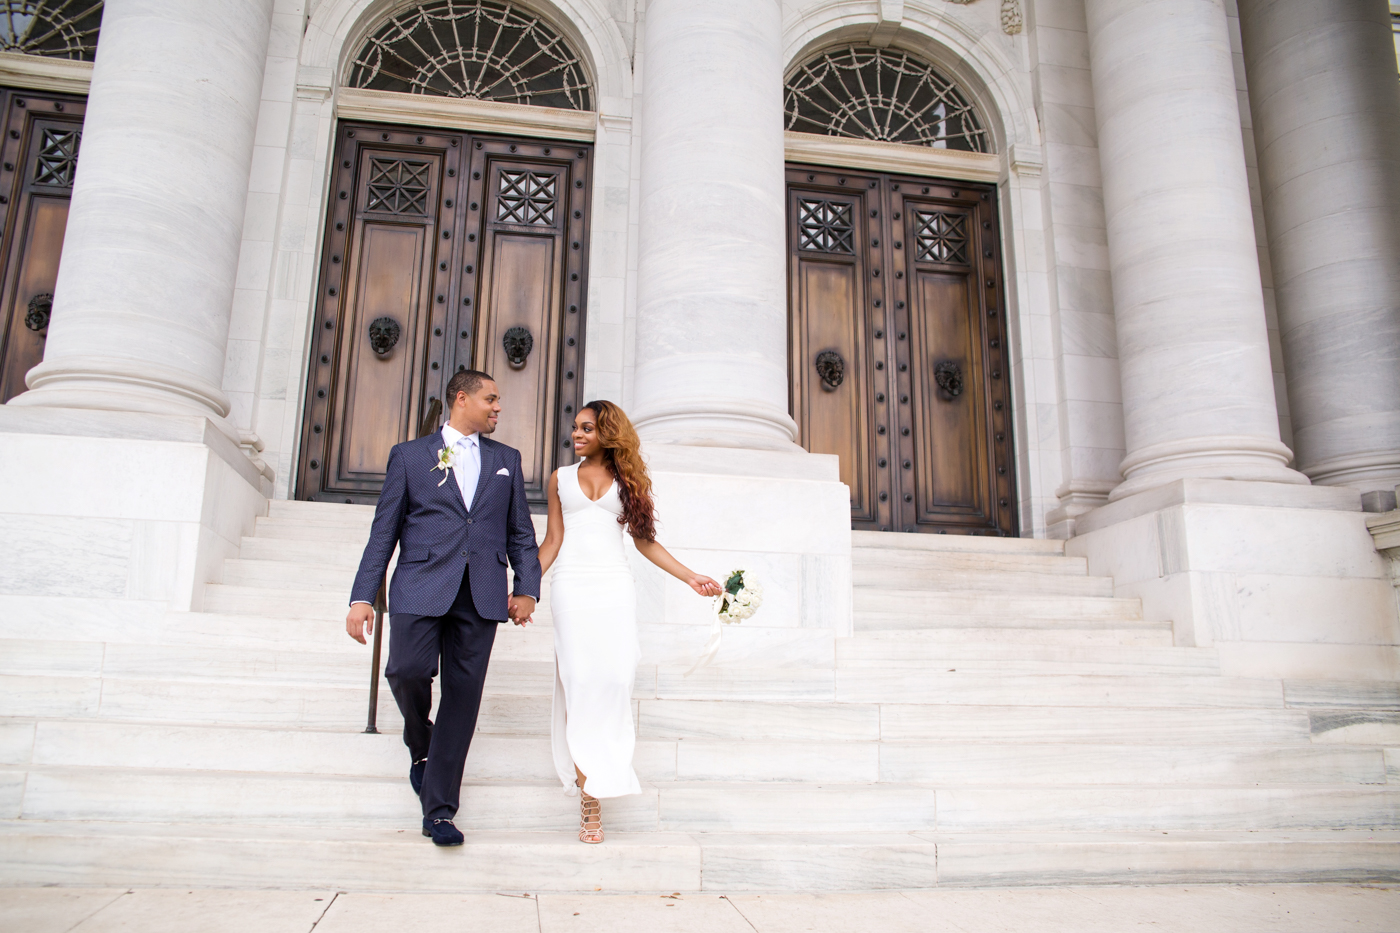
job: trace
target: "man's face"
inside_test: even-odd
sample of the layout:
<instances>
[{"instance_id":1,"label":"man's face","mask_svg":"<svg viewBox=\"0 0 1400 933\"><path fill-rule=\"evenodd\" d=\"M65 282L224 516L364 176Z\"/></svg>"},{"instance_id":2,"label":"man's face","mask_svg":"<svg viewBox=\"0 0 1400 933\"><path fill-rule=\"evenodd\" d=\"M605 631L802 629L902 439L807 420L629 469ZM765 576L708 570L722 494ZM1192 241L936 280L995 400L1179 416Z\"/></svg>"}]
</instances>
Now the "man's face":
<instances>
[{"instance_id":1,"label":"man's face","mask_svg":"<svg viewBox=\"0 0 1400 933\"><path fill-rule=\"evenodd\" d=\"M466 435L475 432L483 434L491 434L496 428L499 414L501 410L498 390L495 381L486 380L473 392L459 392L454 402L450 420L453 426Z\"/></svg>"}]
</instances>

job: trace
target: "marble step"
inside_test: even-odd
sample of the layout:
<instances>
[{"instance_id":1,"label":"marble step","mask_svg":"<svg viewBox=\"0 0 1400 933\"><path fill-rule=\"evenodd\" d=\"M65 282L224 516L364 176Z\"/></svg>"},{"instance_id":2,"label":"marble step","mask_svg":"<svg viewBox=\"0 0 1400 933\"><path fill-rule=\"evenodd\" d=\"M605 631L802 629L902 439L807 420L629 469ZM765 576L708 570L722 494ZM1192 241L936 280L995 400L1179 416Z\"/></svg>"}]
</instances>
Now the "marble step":
<instances>
[{"instance_id":1,"label":"marble step","mask_svg":"<svg viewBox=\"0 0 1400 933\"><path fill-rule=\"evenodd\" d=\"M1102 641L1109 638L1113 642L1136 633L1157 637L1160 644L1171 644L1172 626L1171 622L1136 619L1106 620L1102 619L1026 617L1005 616L990 614L972 614L964 615L924 611L886 611L857 609L853 617L853 628L856 633L877 632L982 632L986 638L997 628L1020 634L1043 633L1059 638L1076 636L1081 633Z\"/></svg>"},{"instance_id":2,"label":"marble step","mask_svg":"<svg viewBox=\"0 0 1400 933\"><path fill-rule=\"evenodd\" d=\"M602 846L582 846L573 832L472 832L462 848L444 853L410 830L352 826L257 826L216 822L182 823L57 822L0 820L0 882L8 885L159 886L366 890L446 893L528 891L675 893L761 891L858 891L1011 884L1136 884L1148 877L1160 883L1394 882L1400 879L1400 833L1366 831L1135 833L850 833L846 834L628 833L610 830Z\"/></svg>"},{"instance_id":3,"label":"marble step","mask_svg":"<svg viewBox=\"0 0 1400 933\"><path fill-rule=\"evenodd\" d=\"M863 531L852 531L852 548L916 551L1043 555L1064 556L1064 541L1048 539L993 537L989 536L925 534Z\"/></svg>"},{"instance_id":4,"label":"marble step","mask_svg":"<svg viewBox=\"0 0 1400 933\"><path fill-rule=\"evenodd\" d=\"M853 582L856 593L873 595L884 592L989 593L1031 597L1047 596L1112 597L1114 591L1112 578L1081 575L1057 574L1011 571L931 570L866 565L853 568ZM857 595L858 604L863 600Z\"/></svg>"},{"instance_id":5,"label":"marble step","mask_svg":"<svg viewBox=\"0 0 1400 933\"><path fill-rule=\"evenodd\" d=\"M72 675L287 683L356 684L368 679L371 651L347 637L342 626L323 625L322 641L298 648L284 642L271 651L266 646L207 642L197 638L187 643L99 642L17 639L1 642L0 673ZM828 672L832 669L833 639L828 631L781 628L748 628L731 634L710 666L692 677L699 680L730 665L758 665L773 681L800 675L782 671L794 659L800 673L811 667ZM489 678L528 677L553 681L553 631L547 628L499 626L492 653ZM654 683L656 666L688 668L699 654L709 630L705 626L653 625L638 628L643 651L641 668ZM770 653L782 656L779 661L767 660ZM805 656L811 665L800 664Z\"/></svg>"},{"instance_id":6,"label":"marble step","mask_svg":"<svg viewBox=\"0 0 1400 933\"><path fill-rule=\"evenodd\" d=\"M245 559L227 559L223 566L221 584L335 594L348 601L355 575L355 567L329 565L314 561L298 561L278 559Z\"/></svg>"},{"instance_id":7,"label":"marble step","mask_svg":"<svg viewBox=\"0 0 1400 933\"><path fill-rule=\"evenodd\" d=\"M313 564L326 568L348 571L352 577L362 557L366 538L354 537L347 540L327 536L327 540L303 540L283 538L242 537L239 551L240 558L252 560L281 561Z\"/></svg>"},{"instance_id":8,"label":"marble step","mask_svg":"<svg viewBox=\"0 0 1400 933\"><path fill-rule=\"evenodd\" d=\"M1384 749L1294 745L1223 745L970 744L923 742L723 740L640 738L633 763L641 780L651 783L689 781L821 783L902 783L946 786L1148 784L1385 784L1387 771ZM19 723L0 720L0 762L34 769L105 768L402 778L408 764L398 736L342 732L275 730L92 721ZM548 781L555 778L548 737L483 734L474 739L464 775L468 781Z\"/></svg>"},{"instance_id":9,"label":"marble step","mask_svg":"<svg viewBox=\"0 0 1400 933\"><path fill-rule=\"evenodd\" d=\"M322 522L297 518L257 518L255 525L255 538L272 538L297 541L317 542L321 541L334 542L356 543L362 548L368 539L371 521L355 522Z\"/></svg>"},{"instance_id":10,"label":"marble step","mask_svg":"<svg viewBox=\"0 0 1400 933\"><path fill-rule=\"evenodd\" d=\"M940 618L990 617L1008 623L1034 619L1050 619L1123 622L1141 620L1140 600L1089 596L1036 596L999 592L972 592L878 589L858 587L854 591L853 606L857 617L873 614L924 617L935 623Z\"/></svg>"},{"instance_id":11,"label":"marble step","mask_svg":"<svg viewBox=\"0 0 1400 933\"><path fill-rule=\"evenodd\" d=\"M999 646L1130 647L1172 647L1173 633L1169 623L1128 623L1134 627L1111 627L1097 622L1091 627L1072 628L1057 619L1034 627L986 626L983 619L968 619L963 626L888 628L879 627L879 619L856 616L854 628L859 637L875 636L904 639L933 645L968 646L982 645Z\"/></svg>"},{"instance_id":12,"label":"marble step","mask_svg":"<svg viewBox=\"0 0 1400 933\"><path fill-rule=\"evenodd\" d=\"M1400 829L1400 787L1352 784L1025 785L950 787L915 784L700 782L645 783L640 794L604 801L604 819L618 831L763 832L1021 831L1232 830ZM31 770L25 775L21 801L6 801L5 815L42 820L208 820L257 823L281 822L414 826L422 813L405 777L386 779L331 776L77 768ZM555 830L577 823L577 798L566 797L556 781L466 782L456 822L464 831Z\"/></svg>"},{"instance_id":13,"label":"marble step","mask_svg":"<svg viewBox=\"0 0 1400 933\"><path fill-rule=\"evenodd\" d=\"M1271 680L1172 674L1100 675L957 672L878 668L874 669L839 669L836 673L836 700L854 702L909 703L1003 706L1032 706L1043 705L1109 707L1283 707L1282 683Z\"/></svg>"},{"instance_id":14,"label":"marble step","mask_svg":"<svg viewBox=\"0 0 1400 933\"><path fill-rule=\"evenodd\" d=\"M1039 673L1111 674L1132 672L1213 674L1219 672L1218 652L1210 648L1029 645L999 644L954 644L909 638L906 633L862 633L855 637L836 640L837 665L843 668L955 668L960 671L976 670Z\"/></svg>"},{"instance_id":15,"label":"marble step","mask_svg":"<svg viewBox=\"0 0 1400 933\"><path fill-rule=\"evenodd\" d=\"M372 521L376 506L355 504L312 502L295 500L273 499L268 502L268 517L276 519L306 519L326 522L365 523Z\"/></svg>"},{"instance_id":16,"label":"marble step","mask_svg":"<svg viewBox=\"0 0 1400 933\"><path fill-rule=\"evenodd\" d=\"M883 568L923 572L1010 572L1088 576L1087 559L1080 557L1069 557L1057 554L1029 553L1004 553L985 551L959 551L885 548L855 546L852 550L852 564L856 573Z\"/></svg>"}]
</instances>

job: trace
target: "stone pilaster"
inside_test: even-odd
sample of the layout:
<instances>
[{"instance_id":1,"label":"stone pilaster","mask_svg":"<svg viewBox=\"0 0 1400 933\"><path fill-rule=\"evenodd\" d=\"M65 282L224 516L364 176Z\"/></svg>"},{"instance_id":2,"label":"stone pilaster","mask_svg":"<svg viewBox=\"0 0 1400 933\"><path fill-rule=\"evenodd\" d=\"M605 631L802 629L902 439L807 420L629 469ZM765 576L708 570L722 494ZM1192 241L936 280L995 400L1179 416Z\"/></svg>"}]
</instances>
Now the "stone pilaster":
<instances>
[{"instance_id":1,"label":"stone pilaster","mask_svg":"<svg viewBox=\"0 0 1400 933\"><path fill-rule=\"evenodd\" d=\"M647 441L677 444L795 450L797 428L788 412L785 195L783 139L781 13L777 0L652 0L646 11L642 87L640 228L635 419Z\"/></svg>"},{"instance_id":2,"label":"stone pilaster","mask_svg":"<svg viewBox=\"0 0 1400 933\"><path fill-rule=\"evenodd\" d=\"M1306 478L1286 467L1291 454L1279 439L1263 303L1225 11L1220 0L1087 0L1086 7L1123 400L1126 454L1121 467L1125 480L1109 496L1115 500L1181 479L1202 478L1307 483Z\"/></svg>"},{"instance_id":3,"label":"stone pilaster","mask_svg":"<svg viewBox=\"0 0 1400 933\"><path fill-rule=\"evenodd\" d=\"M237 441L221 384L253 146L271 20L272 0L115 0L106 4L44 361L28 375L29 390L9 404L205 416Z\"/></svg>"},{"instance_id":4,"label":"stone pilaster","mask_svg":"<svg viewBox=\"0 0 1400 933\"><path fill-rule=\"evenodd\" d=\"M1298 468L1319 485L1351 485L1363 492L1393 488L1400 480L1400 101L1388 6L1383 0L1240 0L1240 18L1269 249L1277 292L1278 312Z\"/></svg>"}]
</instances>

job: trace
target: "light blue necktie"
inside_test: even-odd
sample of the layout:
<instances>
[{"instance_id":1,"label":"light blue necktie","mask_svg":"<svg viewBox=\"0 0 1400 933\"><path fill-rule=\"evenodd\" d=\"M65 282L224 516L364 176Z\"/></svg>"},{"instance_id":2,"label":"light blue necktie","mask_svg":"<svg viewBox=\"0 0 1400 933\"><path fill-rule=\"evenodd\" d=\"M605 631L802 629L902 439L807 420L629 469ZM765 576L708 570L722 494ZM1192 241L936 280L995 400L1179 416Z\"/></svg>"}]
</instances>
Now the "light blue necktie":
<instances>
[{"instance_id":1,"label":"light blue necktie","mask_svg":"<svg viewBox=\"0 0 1400 933\"><path fill-rule=\"evenodd\" d=\"M465 506L470 511L480 474L480 467L479 444L472 439L465 437L458 441L459 461L462 467L458 470L459 476L459 484Z\"/></svg>"}]
</instances>

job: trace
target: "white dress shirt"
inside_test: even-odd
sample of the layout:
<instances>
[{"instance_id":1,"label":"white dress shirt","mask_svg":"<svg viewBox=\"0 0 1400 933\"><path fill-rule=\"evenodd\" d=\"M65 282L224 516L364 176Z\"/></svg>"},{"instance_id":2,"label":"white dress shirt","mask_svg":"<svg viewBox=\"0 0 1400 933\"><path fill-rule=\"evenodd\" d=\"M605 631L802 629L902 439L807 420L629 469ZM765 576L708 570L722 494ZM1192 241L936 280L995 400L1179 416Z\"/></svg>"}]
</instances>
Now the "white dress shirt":
<instances>
[{"instance_id":1,"label":"white dress shirt","mask_svg":"<svg viewBox=\"0 0 1400 933\"><path fill-rule=\"evenodd\" d=\"M470 511L480 474L481 464L478 433L464 435L449 424L445 424L441 431L445 445L452 449L453 457L453 472L460 490L465 507Z\"/></svg>"}]
</instances>

